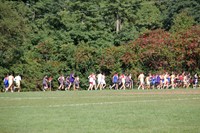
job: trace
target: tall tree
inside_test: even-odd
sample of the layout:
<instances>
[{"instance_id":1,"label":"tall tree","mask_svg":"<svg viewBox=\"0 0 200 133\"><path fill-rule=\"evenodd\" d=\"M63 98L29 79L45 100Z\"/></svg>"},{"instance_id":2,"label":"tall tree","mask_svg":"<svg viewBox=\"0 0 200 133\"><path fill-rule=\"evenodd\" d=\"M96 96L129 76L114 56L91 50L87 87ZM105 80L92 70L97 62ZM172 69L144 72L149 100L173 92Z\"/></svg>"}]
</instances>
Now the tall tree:
<instances>
[{"instance_id":1,"label":"tall tree","mask_svg":"<svg viewBox=\"0 0 200 133\"><path fill-rule=\"evenodd\" d=\"M165 29L169 30L171 27L173 23L173 18L178 14L184 11L187 11L189 16L192 16L194 19L197 25L198 24L200 23L200 4L199 0L183 0L185 1L177 0L171 0L169 1L161 1L157 2L157 6L162 10L163 15L165 18L164 22L163 23Z\"/></svg>"},{"instance_id":2,"label":"tall tree","mask_svg":"<svg viewBox=\"0 0 200 133\"><path fill-rule=\"evenodd\" d=\"M18 62L20 58L23 54L23 45L29 31L28 23L26 18L25 14L29 12L25 11L27 10L24 4L19 2L20 3L16 3L11 1L7 1L3 2L1 0L0 5L0 13L1 11L0 18L1 18L0 21L0 66L7 68L8 68L14 64L14 63Z\"/></svg>"},{"instance_id":3,"label":"tall tree","mask_svg":"<svg viewBox=\"0 0 200 133\"><path fill-rule=\"evenodd\" d=\"M162 22L163 18L160 11L154 4L155 3L150 2L146 2L146 1L142 3L141 7L138 11L136 15L137 15L136 26L137 24L138 29L142 32L146 30L151 30L159 28L163 27L162 26Z\"/></svg>"},{"instance_id":4,"label":"tall tree","mask_svg":"<svg viewBox=\"0 0 200 133\"><path fill-rule=\"evenodd\" d=\"M181 13L176 15L175 17L174 15L173 24L170 30L173 32L181 32L185 30L187 30L192 27L195 23L194 18L191 16L189 16L187 11L182 11Z\"/></svg>"}]
</instances>

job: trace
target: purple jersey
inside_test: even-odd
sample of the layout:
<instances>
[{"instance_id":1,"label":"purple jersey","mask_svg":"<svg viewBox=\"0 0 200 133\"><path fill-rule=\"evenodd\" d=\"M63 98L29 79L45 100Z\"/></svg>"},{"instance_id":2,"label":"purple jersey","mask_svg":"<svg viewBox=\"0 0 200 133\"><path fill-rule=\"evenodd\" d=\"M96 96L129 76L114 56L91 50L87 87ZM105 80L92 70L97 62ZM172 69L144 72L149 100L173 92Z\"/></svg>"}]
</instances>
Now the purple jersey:
<instances>
[{"instance_id":1,"label":"purple jersey","mask_svg":"<svg viewBox=\"0 0 200 133\"><path fill-rule=\"evenodd\" d=\"M70 74L70 79L69 79L71 83L73 83L75 78L74 79L74 74Z\"/></svg>"}]
</instances>

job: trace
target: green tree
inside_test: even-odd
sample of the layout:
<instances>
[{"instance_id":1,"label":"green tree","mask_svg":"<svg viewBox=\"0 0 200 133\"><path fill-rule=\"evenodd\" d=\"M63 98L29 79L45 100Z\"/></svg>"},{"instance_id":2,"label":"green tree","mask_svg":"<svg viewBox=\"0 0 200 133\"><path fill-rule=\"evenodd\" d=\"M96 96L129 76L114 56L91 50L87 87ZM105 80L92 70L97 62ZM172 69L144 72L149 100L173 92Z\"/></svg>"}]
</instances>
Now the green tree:
<instances>
[{"instance_id":1,"label":"green tree","mask_svg":"<svg viewBox=\"0 0 200 133\"><path fill-rule=\"evenodd\" d=\"M153 4L155 3L150 3L144 2L141 6L141 7L138 11L136 15L137 15L137 19L135 23L139 30L142 32L146 30L150 30L160 28L162 27L162 20L163 20L160 10Z\"/></svg>"},{"instance_id":2,"label":"green tree","mask_svg":"<svg viewBox=\"0 0 200 133\"><path fill-rule=\"evenodd\" d=\"M185 1L178 0L172 1L161 1L157 2L157 6L158 6L161 11L162 9L162 13L164 17L163 25L165 29L169 30L173 24L174 17L182 12L187 11L188 16L190 16L194 18L196 24L199 24L200 22L200 4L199 0L183 0Z\"/></svg>"},{"instance_id":3,"label":"green tree","mask_svg":"<svg viewBox=\"0 0 200 133\"><path fill-rule=\"evenodd\" d=\"M26 19L22 10L23 9L26 11L24 7L23 3L19 3L15 4L14 2L5 1L5 2L0 1L0 13L1 11L0 18L1 18L0 21L0 66L7 68L8 68L13 65L13 64L18 62L20 58L23 54L23 46L25 39L26 41L27 34L25 34L29 32L29 28L27 23L27 19Z\"/></svg>"},{"instance_id":4,"label":"green tree","mask_svg":"<svg viewBox=\"0 0 200 133\"><path fill-rule=\"evenodd\" d=\"M107 0L103 2L102 3L102 9L103 9L102 13L104 20L104 21L106 24L107 29L110 29L110 33L113 34L114 38L114 45L118 46L122 44L126 43L131 40L134 40L138 35L137 27L135 26L136 16L137 15L135 15L140 5L140 2L131 0L121 1L123 0Z\"/></svg>"},{"instance_id":5,"label":"green tree","mask_svg":"<svg viewBox=\"0 0 200 133\"><path fill-rule=\"evenodd\" d=\"M173 32L181 32L188 29L194 25L195 23L194 19L193 18L193 17L188 15L187 11L185 11L181 12L182 13L176 15L173 20L173 24L170 30Z\"/></svg>"}]
</instances>

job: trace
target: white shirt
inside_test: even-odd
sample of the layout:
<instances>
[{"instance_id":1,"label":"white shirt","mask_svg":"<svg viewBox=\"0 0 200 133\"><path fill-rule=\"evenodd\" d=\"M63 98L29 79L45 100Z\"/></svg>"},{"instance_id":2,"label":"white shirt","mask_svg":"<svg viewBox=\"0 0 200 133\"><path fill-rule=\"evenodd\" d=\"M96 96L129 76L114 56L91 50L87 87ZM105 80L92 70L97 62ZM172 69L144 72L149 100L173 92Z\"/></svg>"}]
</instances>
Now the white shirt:
<instances>
[{"instance_id":1,"label":"white shirt","mask_svg":"<svg viewBox=\"0 0 200 133\"><path fill-rule=\"evenodd\" d=\"M20 77L19 75L15 77L14 80L16 82L22 81L21 80L21 75Z\"/></svg>"}]
</instances>

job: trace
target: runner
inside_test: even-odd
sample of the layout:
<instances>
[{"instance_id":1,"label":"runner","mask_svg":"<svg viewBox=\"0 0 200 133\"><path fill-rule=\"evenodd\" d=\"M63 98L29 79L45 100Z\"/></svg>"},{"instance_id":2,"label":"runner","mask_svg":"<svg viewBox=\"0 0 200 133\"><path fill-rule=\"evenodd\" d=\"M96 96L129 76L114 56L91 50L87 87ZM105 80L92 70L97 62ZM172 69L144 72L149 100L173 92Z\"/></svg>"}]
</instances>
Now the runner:
<instances>
[{"instance_id":1,"label":"runner","mask_svg":"<svg viewBox=\"0 0 200 133\"><path fill-rule=\"evenodd\" d=\"M122 85L120 88L121 91L121 89L125 90L126 89L125 82L126 77L123 73L120 77Z\"/></svg>"},{"instance_id":2,"label":"runner","mask_svg":"<svg viewBox=\"0 0 200 133\"><path fill-rule=\"evenodd\" d=\"M187 76L188 75L184 75L183 78L183 88L187 88L188 84L187 79L188 81Z\"/></svg>"},{"instance_id":3,"label":"runner","mask_svg":"<svg viewBox=\"0 0 200 133\"><path fill-rule=\"evenodd\" d=\"M132 89L133 89L133 82L132 75L130 73L129 76L128 76L130 81L130 85L129 88Z\"/></svg>"},{"instance_id":4,"label":"runner","mask_svg":"<svg viewBox=\"0 0 200 133\"><path fill-rule=\"evenodd\" d=\"M166 87L167 90L169 87L169 78L168 80L169 76L168 72L166 72L164 76L164 84L163 89Z\"/></svg>"},{"instance_id":5,"label":"runner","mask_svg":"<svg viewBox=\"0 0 200 133\"><path fill-rule=\"evenodd\" d=\"M61 76L58 78L59 85L58 90L63 90L64 88L64 81L65 79L63 75L59 75Z\"/></svg>"},{"instance_id":6,"label":"runner","mask_svg":"<svg viewBox=\"0 0 200 133\"><path fill-rule=\"evenodd\" d=\"M49 87L50 92L52 89L52 81L53 79L51 75L48 79Z\"/></svg>"},{"instance_id":7,"label":"runner","mask_svg":"<svg viewBox=\"0 0 200 133\"><path fill-rule=\"evenodd\" d=\"M146 84L146 88L147 90L150 89L150 82L151 74L150 74L145 78Z\"/></svg>"},{"instance_id":8,"label":"runner","mask_svg":"<svg viewBox=\"0 0 200 133\"><path fill-rule=\"evenodd\" d=\"M183 83L184 85L183 81L184 73L183 73L179 75L179 81L178 85L179 87L183 87Z\"/></svg>"},{"instance_id":9,"label":"runner","mask_svg":"<svg viewBox=\"0 0 200 133\"><path fill-rule=\"evenodd\" d=\"M44 76L43 81L43 89L42 87L43 91L46 91L48 88L48 77L46 76Z\"/></svg>"},{"instance_id":10,"label":"runner","mask_svg":"<svg viewBox=\"0 0 200 133\"><path fill-rule=\"evenodd\" d=\"M159 77L161 78L160 87L162 89L164 89L164 74L163 74Z\"/></svg>"},{"instance_id":11,"label":"runner","mask_svg":"<svg viewBox=\"0 0 200 133\"><path fill-rule=\"evenodd\" d=\"M66 76L65 83L65 90L68 90L68 88L70 84L69 76Z\"/></svg>"},{"instance_id":12,"label":"runner","mask_svg":"<svg viewBox=\"0 0 200 133\"><path fill-rule=\"evenodd\" d=\"M106 86L105 77L105 73L103 73L101 81L102 86L103 90Z\"/></svg>"},{"instance_id":13,"label":"runner","mask_svg":"<svg viewBox=\"0 0 200 133\"><path fill-rule=\"evenodd\" d=\"M116 91L117 89L118 91L118 73L115 73L113 77L112 78L113 85L109 87L111 88L110 89L112 89L114 86Z\"/></svg>"},{"instance_id":14,"label":"runner","mask_svg":"<svg viewBox=\"0 0 200 133\"><path fill-rule=\"evenodd\" d=\"M4 87L5 93L8 89L9 85L8 79L8 75L5 75L3 82L4 83Z\"/></svg>"},{"instance_id":15,"label":"runner","mask_svg":"<svg viewBox=\"0 0 200 133\"><path fill-rule=\"evenodd\" d=\"M8 83L9 85L7 89L6 88L6 92L10 89L11 92L13 92L14 82L14 78L12 74L11 73L8 77Z\"/></svg>"},{"instance_id":16,"label":"runner","mask_svg":"<svg viewBox=\"0 0 200 133\"><path fill-rule=\"evenodd\" d=\"M193 80L194 84L193 87L195 90L198 86L198 75L197 72L194 76L194 82Z\"/></svg>"},{"instance_id":17,"label":"runner","mask_svg":"<svg viewBox=\"0 0 200 133\"><path fill-rule=\"evenodd\" d=\"M76 76L74 82L75 86L75 90L80 88L80 84L79 86L80 83L80 80L78 76Z\"/></svg>"},{"instance_id":18,"label":"runner","mask_svg":"<svg viewBox=\"0 0 200 133\"><path fill-rule=\"evenodd\" d=\"M96 81L96 76L97 75L93 74L93 86L95 90L97 90Z\"/></svg>"},{"instance_id":19,"label":"runner","mask_svg":"<svg viewBox=\"0 0 200 133\"><path fill-rule=\"evenodd\" d=\"M75 79L73 71L70 75L70 79L69 77L70 83L68 89L69 91L71 87L72 86L73 86L73 90L75 90L75 86L74 81Z\"/></svg>"},{"instance_id":20,"label":"runner","mask_svg":"<svg viewBox=\"0 0 200 133\"><path fill-rule=\"evenodd\" d=\"M100 88L101 91L103 87L102 81L103 75L102 76L101 71L97 76L97 83L98 81L97 88L96 89Z\"/></svg>"},{"instance_id":21,"label":"runner","mask_svg":"<svg viewBox=\"0 0 200 133\"><path fill-rule=\"evenodd\" d=\"M174 73L175 72L172 72L171 79L171 83L172 89L175 89L175 77L176 77Z\"/></svg>"},{"instance_id":22,"label":"runner","mask_svg":"<svg viewBox=\"0 0 200 133\"><path fill-rule=\"evenodd\" d=\"M89 84L88 91L91 90L93 90L93 88L95 84L95 76L93 72L91 75L89 75L88 79L89 77Z\"/></svg>"},{"instance_id":23,"label":"runner","mask_svg":"<svg viewBox=\"0 0 200 133\"><path fill-rule=\"evenodd\" d=\"M125 84L126 88L132 89L131 88L131 76L127 74L128 75L124 77L126 77L125 80Z\"/></svg>"},{"instance_id":24,"label":"runner","mask_svg":"<svg viewBox=\"0 0 200 133\"><path fill-rule=\"evenodd\" d=\"M154 74L151 79L151 83L152 89L155 89L156 81L156 76Z\"/></svg>"},{"instance_id":25,"label":"runner","mask_svg":"<svg viewBox=\"0 0 200 133\"><path fill-rule=\"evenodd\" d=\"M19 75L17 75L14 79L16 86L13 88L18 89L18 92L22 91L21 90L21 76Z\"/></svg>"},{"instance_id":26,"label":"runner","mask_svg":"<svg viewBox=\"0 0 200 133\"><path fill-rule=\"evenodd\" d=\"M138 91L140 88L141 86L143 91L144 89L144 83L145 85L144 80L145 77L143 73L141 73L138 77L138 79L140 83L138 87Z\"/></svg>"},{"instance_id":27,"label":"runner","mask_svg":"<svg viewBox=\"0 0 200 133\"><path fill-rule=\"evenodd\" d=\"M156 88L159 89L160 89L160 85L161 79L159 74L157 74L156 77Z\"/></svg>"},{"instance_id":28,"label":"runner","mask_svg":"<svg viewBox=\"0 0 200 133\"><path fill-rule=\"evenodd\" d=\"M191 76L189 72L187 75L187 84L186 88L189 88L190 84Z\"/></svg>"}]
</instances>

